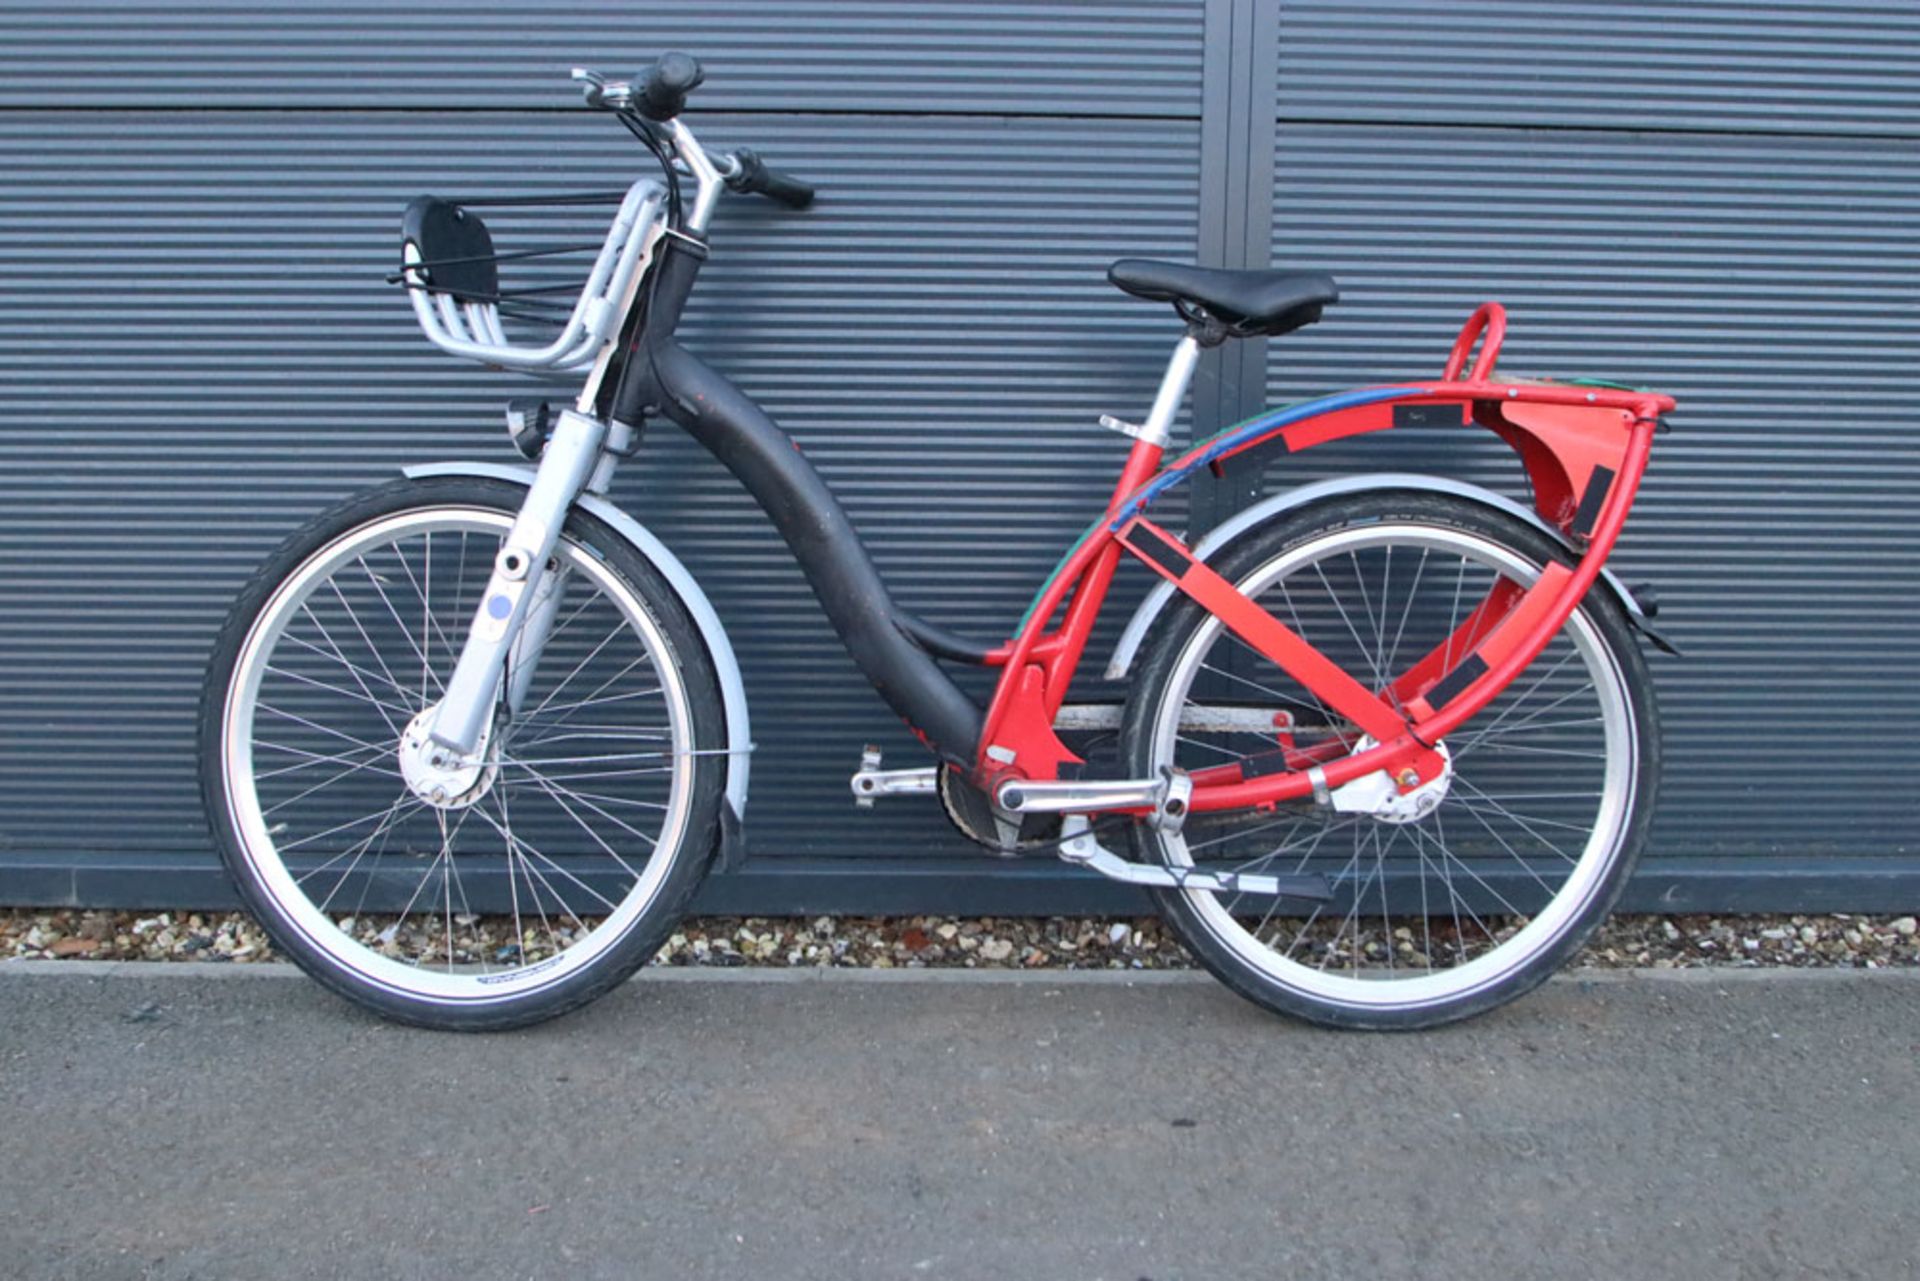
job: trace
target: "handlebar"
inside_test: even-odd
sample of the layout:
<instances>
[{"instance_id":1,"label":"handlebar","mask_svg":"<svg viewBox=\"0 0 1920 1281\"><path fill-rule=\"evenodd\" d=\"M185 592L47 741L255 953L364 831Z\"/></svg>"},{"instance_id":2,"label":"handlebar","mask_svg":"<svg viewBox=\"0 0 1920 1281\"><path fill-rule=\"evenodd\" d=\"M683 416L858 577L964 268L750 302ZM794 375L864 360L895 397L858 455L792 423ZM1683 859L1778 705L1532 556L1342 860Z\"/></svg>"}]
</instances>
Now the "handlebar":
<instances>
[{"instance_id":1,"label":"handlebar","mask_svg":"<svg viewBox=\"0 0 1920 1281\"><path fill-rule=\"evenodd\" d=\"M704 81L705 73L698 61L683 53L671 52L664 54L638 78L638 89L634 96L634 107L644 118L657 122L671 121L684 110L688 94Z\"/></svg>"},{"instance_id":2,"label":"handlebar","mask_svg":"<svg viewBox=\"0 0 1920 1281\"><path fill-rule=\"evenodd\" d=\"M572 68L571 79L583 84L583 96L587 105L622 111L632 111L653 123L666 123L676 118L685 108L688 95L705 80L705 72L697 60L681 52L668 52L628 82L612 81L593 69L580 67Z\"/></svg>"},{"instance_id":3,"label":"handlebar","mask_svg":"<svg viewBox=\"0 0 1920 1281\"><path fill-rule=\"evenodd\" d=\"M760 194L795 209L804 209L810 206L815 196L815 187L790 175L768 168L754 151L743 148L732 154L733 168L723 174L729 189L739 192Z\"/></svg>"},{"instance_id":4,"label":"handlebar","mask_svg":"<svg viewBox=\"0 0 1920 1281\"><path fill-rule=\"evenodd\" d=\"M610 81L593 69L573 68L571 77L582 84L586 105L637 115L649 123L668 128L682 153L681 158L697 177L705 167L709 181L716 173L730 190L762 195L795 209L809 208L815 196L815 187L793 176L768 168L756 153L746 148L708 158L677 118L684 111L689 93L705 81L705 72L697 60L683 53L669 51L629 83ZM699 164L686 152L690 149L698 153Z\"/></svg>"}]
</instances>

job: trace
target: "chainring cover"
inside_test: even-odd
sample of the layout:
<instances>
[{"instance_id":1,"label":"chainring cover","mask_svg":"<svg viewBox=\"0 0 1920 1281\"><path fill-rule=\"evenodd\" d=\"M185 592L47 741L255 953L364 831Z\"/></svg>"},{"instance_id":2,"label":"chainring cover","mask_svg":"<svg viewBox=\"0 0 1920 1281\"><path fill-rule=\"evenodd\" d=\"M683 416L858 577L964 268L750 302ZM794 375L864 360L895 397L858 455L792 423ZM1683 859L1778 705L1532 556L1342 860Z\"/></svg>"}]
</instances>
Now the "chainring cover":
<instances>
[{"instance_id":1,"label":"chainring cover","mask_svg":"<svg viewBox=\"0 0 1920 1281\"><path fill-rule=\"evenodd\" d=\"M950 822L964 837L1002 857L1019 857L1034 851L1053 851L1061 839L1061 817L1057 815L1032 815L1017 823L996 811L987 795L948 765L942 764L937 775L937 787L944 811Z\"/></svg>"}]
</instances>

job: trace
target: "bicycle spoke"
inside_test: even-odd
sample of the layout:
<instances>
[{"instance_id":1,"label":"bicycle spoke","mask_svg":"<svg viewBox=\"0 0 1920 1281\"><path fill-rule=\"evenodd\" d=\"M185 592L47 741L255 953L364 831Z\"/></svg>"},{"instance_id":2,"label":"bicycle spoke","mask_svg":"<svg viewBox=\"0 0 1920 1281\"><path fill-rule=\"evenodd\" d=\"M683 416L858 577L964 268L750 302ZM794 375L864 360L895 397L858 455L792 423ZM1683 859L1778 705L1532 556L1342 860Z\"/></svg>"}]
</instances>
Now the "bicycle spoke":
<instances>
[{"instance_id":1,"label":"bicycle spoke","mask_svg":"<svg viewBox=\"0 0 1920 1281\"><path fill-rule=\"evenodd\" d=\"M383 833L391 827L393 820L403 812L413 798L402 792L380 815L380 825L368 835L326 861L295 877L295 883L300 884L338 864L343 859L353 858L357 862L358 857ZM418 807L419 803L413 800L413 806ZM350 864L348 874L352 870Z\"/></svg>"},{"instance_id":2,"label":"bicycle spoke","mask_svg":"<svg viewBox=\"0 0 1920 1281\"><path fill-rule=\"evenodd\" d=\"M375 812L341 823L322 831L289 843L281 844L279 848L281 852L290 852L324 838L353 828L380 817L380 812Z\"/></svg>"},{"instance_id":3,"label":"bicycle spoke","mask_svg":"<svg viewBox=\"0 0 1920 1281\"><path fill-rule=\"evenodd\" d=\"M1497 935L1473 909L1471 903L1458 893L1454 886L1449 865L1460 862L1451 853L1444 839L1443 827L1436 823L1434 834L1429 835L1416 829L1416 840L1423 865L1427 862L1424 846L1430 839L1440 852L1439 864L1448 887L1455 928L1455 945L1461 961L1467 960L1466 932L1459 916L1460 910L1464 907L1468 916L1488 939L1497 942ZM1471 870L1461 864L1462 870L1471 874Z\"/></svg>"},{"instance_id":4,"label":"bicycle spoke","mask_svg":"<svg viewBox=\"0 0 1920 1281\"><path fill-rule=\"evenodd\" d=\"M601 849L610 858L632 877L639 880L639 873L621 857L591 825L586 822L561 794L561 790L551 786L534 773L533 778L540 787ZM651 838L596 806L582 801L583 807L601 816L627 832L651 843ZM579 801L578 794L568 793L574 800Z\"/></svg>"},{"instance_id":5,"label":"bicycle spoke","mask_svg":"<svg viewBox=\"0 0 1920 1281\"><path fill-rule=\"evenodd\" d=\"M678 767L672 765L616 770L583 772L548 775L548 781L555 783L618 779L631 779L672 775ZM501 779L496 786L520 786L532 781L526 779Z\"/></svg>"},{"instance_id":6,"label":"bicycle spoke","mask_svg":"<svg viewBox=\"0 0 1920 1281\"><path fill-rule=\"evenodd\" d=\"M373 641L359 617L358 611L354 609L337 582L329 579L327 585L372 658L379 668L386 683L401 690L408 688L395 677L378 645ZM308 605L303 605L303 609L332 644L331 639L326 630Z\"/></svg>"},{"instance_id":7,"label":"bicycle spoke","mask_svg":"<svg viewBox=\"0 0 1920 1281\"><path fill-rule=\"evenodd\" d=\"M1392 642L1387 652L1384 669L1390 673L1397 671L1397 658L1402 640L1417 597L1418 590L1430 555L1430 549L1422 548L1420 559L1415 570L1413 582L1408 592L1406 604L1403 608Z\"/></svg>"},{"instance_id":8,"label":"bicycle spoke","mask_svg":"<svg viewBox=\"0 0 1920 1281\"><path fill-rule=\"evenodd\" d=\"M1473 793L1486 803L1487 807L1507 818L1568 862L1573 863L1578 861L1533 828L1528 821L1489 797L1466 778L1455 777L1460 786ZM1461 798L1463 804L1471 808L1471 803ZM1585 826L1574 830L1586 831ZM1567 824L1553 824L1561 827Z\"/></svg>"},{"instance_id":9,"label":"bicycle spoke","mask_svg":"<svg viewBox=\"0 0 1920 1281\"><path fill-rule=\"evenodd\" d=\"M1570 749L1552 748L1514 743L1480 743L1474 749L1476 754L1501 754L1550 756L1604 761L1608 758L1604 751L1585 751Z\"/></svg>"},{"instance_id":10,"label":"bicycle spoke","mask_svg":"<svg viewBox=\"0 0 1920 1281\"><path fill-rule=\"evenodd\" d=\"M264 669L268 674L280 676L319 689L371 705L380 710L381 716L397 740L401 731L386 713L396 711L410 718L411 714L402 708L395 707L365 694L335 686L301 674L269 665Z\"/></svg>"},{"instance_id":11,"label":"bicycle spoke","mask_svg":"<svg viewBox=\"0 0 1920 1281\"><path fill-rule=\"evenodd\" d=\"M425 584L415 575L407 558L396 545L389 548L421 604L422 621L420 630L422 666L421 679L421 698L427 702L427 681L432 637L437 637L448 653L449 663L457 661L459 650L443 629L433 612L431 601L432 535L430 532L422 537ZM456 609L460 602L456 600Z\"/></svg>"},{"instance_id":12,"label":"bicycle spoke","mask_svg":"<svg viewBox=\"0 0 1920 1281\"><path fill-rule=\"evenodd\" d=\"M506 795L496 792L494 799L501 813L501 824L496 827L505 840L509 862L509 885L513 886L512 877L516 861L527 881L529 896L540 919L550 947L556 955L563 949L539 895L540 884L545 884L545 879L519 851L519 843L512 833ZM516 950L524 961L525 930L520 917L517 888L515 888L513 901L516 927ZM556 904L564 910L566 903L547 884L548 892L554 894ZM576 925L580 925L579 919L575 917Z\"/></svg>"},{"instance_id":13,"label":"bicycle spoke","mask_svg":"<svg viewBox=\"0 0 1920 1281\"><path fill-rule=\"evenodd\" d=\"M596 741L658 741L671 738L671 728L649 729L617 729L609 727L588 726L581 728L569 727L566 731L525 740L514 738L512 745L520 751L552 743L581 740ZM661 755L672 755L670 751Z\"/></svg>"},{"instance_id":14,"label":"bicycle spoke","mask_svg":"<svg viewBox=\"0 0 1920 1281\"><path fill-rule=\"evenodd\" d=\"M617 910L618 905L588 885L577 876L523 838L513 838L520 850L537 858L555 873L563 877L597 900L610 912ZM528 863L551 893L555 894L556 900L581 930L587 928L547 880L545 875ZM499 828L490 815L477 807L473 812L479 813L482 819ZM504 829L499 829L502 835L508 835Z\"/></svg>"},{"instance_id":15,"label":"bicycle spoke","mask_svg":"<svg viewBox=\"0 0 1920 1281\"><path fill-rule=\"evenodd\" d=\"M347 763L360 756L370 753L378 755L391 752L392 748L383 748L371 745L332 755L317 754L300 748L264 741L256 741L252 746L254 751L266 750L299 756L305 758L296 764L255 774L256 781L263 781L290 773L330 763Z\"/></svg>"},{"instance_id":16,"label":"bicycle spoke","mask_svg":"<svg viewBox=\"0 0 1920 1281\"><path fill-rule=\"evenodd\" d=\"M1316 575L1361 655L1371 660L1362 637L1339 598L1339 594L1333 590L1324 573L1316 562L1313 568ZM1384 675L1375 667L1373 673L1376 687L1384 686L1386 682Z\"/></svg>"},{"instance_id":17,"label":"bicycle spoke","mask_svg":"<svg viewBox=\"0 0 1920 1281\"><path fill-rule=\"evenodd\" d=\"M346 668L357 684L364 699L378 708L391 733L398 739L400 732L398 725L387 715L388 705L374 697L371 690L362 679L358 668L348 661L325 627L309 608L303 607L303 611L326 641L338 663ZM410 713L403 712L403 717L410 717ZM275 671L270 664L267 671ZM299 680L308 678L294 677Z\"/></svg>"},{"instance_id":18,"label":"bicycle spoke","mask_svg":"<svg viewBox=\"0 0 1920 1281\"><path fill-rule=\"evenodd\" d=\"M393 748L379 746L344 732L321 725L309 719L281 709L261 703L256 705L256 710L300 724L305 727L327 735L351 743L360 748L373 751L389 751Z\"/></svg>"},{"instance_id":19,"label":"bicycle spoke","mask_svg":"<svg viewBox=\"0 0 1920 1281\"><path fill-rule=\"evenodd\" d=\"M408 700L418 697L416 692L393 682L386 676L346 659L337 649L332 650L324 649L289 632L282 635L282 641L320 656L329 658L361 678L370 679L391 689ZM411 704L402 704L413 711ZM303 612L311 616L303 606Z\"/></svg>"},{"instance_id":20,"label":"bicycle spoke","mask_svg":"<svg viewBox=\"0 0 1920 1281\"><path fill-rule=\"evenodd\" d=\"M351 862L336 881L333 887L317 906L322 915L328 911L334 897L363 859L368 849L373 848L376 867L383 856L387 843L399 818L410 813L417 805L404 810L399 807L410 797L403 797L398 800L387 821L363 843ZM366 890L363 886L362 901L363 906ZM357 921L360 909L356 908L355 917ZM369 876L366 885L372 884Z\"/></svg>"},{"instance_id":21,"label":"bicycle spoke","mask_svg":"<svg viewBox=\"0 0 1920 1281\"><path fill-rule=\"evenodd\" d=\"M1463 752L1498 728L1526 702L1541 685L1578 657L1577 653L1569 653L1550 668L1538 674L1525 691L1521 693L1491 722L1456 748L1456 752ZM1534 715L1550 711L1591 688L1591 683L1584 687L1570 691L1554 701L1530 714ZM1508 695L1504 691L1500 699L1505 700Z\"/></svg>"},{"instance_id":22,"label":"bicycle spoke","mask_svg":"<svg viewBox=\"0 0 1920 1281\"><path fill-rule=\"evenodd\" d=\"M1550 895L1553 891L1553 886L1533 868L1531 862L1519 853L1491 824L1483 814L1471 808L1465 808L1465 812L1471 817L1505 850L1512 856L1514 862L1531 875Z\"/></svg>"},{"instance_id":23,"label":"bicycle spoke","mask_svg":"<svg viewBox=\"0 0 1920 1281\"><path fill-rule=\"evenodd\" d=\"M383 761L375 760L355 764L300 792L263 809L263 815L268 816L317 792L358 773L371 769L380 769ZM402 777L397 769L387 768L380 771L396 779Z\"/></svg>"},{"instance_id":24,"label":"bicycle spoke","mask_svg":"<svg viewBox=\"0 0 1920 1281\"><path fill-rule=\"evenodd\" d=\"M367 563L364 557L359 557L357 562L383 604L399 632L422 665L423 671L431 668L425 649L421 642L415 640L387 592L382 581Z\"/></svg>"},{"instance_id":25,"label":"bicycle spoke","mask_svg":"<svg viewBox=\"0 0 1920 1281\"><path fill-rule=\"evenodd\" d=\"M564 676L535 708L524 716L522 720L533 720L547 707L551 700L591 663L604 649L624 632L626 625L624 620L619 620L603 639ZM647 659L644 655L633 660L613 678L609 678L608 684ZM589 700L593 699L606 685L588 695Z\"/></svg>"},{"instance_id":26,"label":"bicycle spoke","mask_svg":"<svg viewBox=\"0 0 1920 1281\"><path fill-rule=\"evenodd\" d=\"M609 804L658 811L665 811L667 806L662 803L629 797L618 797L566 788L567 795L591 800L603 805ZM592 778L597 776L555 776L535 775L529 770L529 778L502 780L502 785L510 785L523 789L529 786L538 787L543 784L552 786L571 781L577 778Z\"/></svg>"},{"instance_id":27,"label":"bicycle spoke","mask_svg":"<svg viewBox=\"0 0 1920 1281\"><path fill-rule=\"evenodd\" d=\"M661 689L657 687L627 692L596 699L591 699L555 706L544 704L536 712L543 710L549 714L567 711L589 706L602 706L621 701L659 696ZM534 714L525 714L515 723L521 727L530 724ZM559 723L557 719L553 724L540 728L551 728Z\"/></svg>"}]
</instances>

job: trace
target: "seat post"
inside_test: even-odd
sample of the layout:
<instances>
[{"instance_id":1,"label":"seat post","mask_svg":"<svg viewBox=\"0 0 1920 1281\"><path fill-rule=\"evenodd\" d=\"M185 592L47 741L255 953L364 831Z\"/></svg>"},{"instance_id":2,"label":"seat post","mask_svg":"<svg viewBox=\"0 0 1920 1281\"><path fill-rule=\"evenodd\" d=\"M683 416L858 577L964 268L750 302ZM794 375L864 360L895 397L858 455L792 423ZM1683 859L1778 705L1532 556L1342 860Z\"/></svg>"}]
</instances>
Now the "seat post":
<instances>
[{"instance_id":1,"label":"seat post","mask_svg":"<svg viewBox=\"0 0 1920 1281\"><path fill-rule=\"evenodd\" d=\"M1202 346L1195 335L1190 332L1182 338L1173 351L1154 401L1139 436L1142 441L1162 449L1169 444L1171 425L1188 391Z\"/></svg>"}]
</instances>

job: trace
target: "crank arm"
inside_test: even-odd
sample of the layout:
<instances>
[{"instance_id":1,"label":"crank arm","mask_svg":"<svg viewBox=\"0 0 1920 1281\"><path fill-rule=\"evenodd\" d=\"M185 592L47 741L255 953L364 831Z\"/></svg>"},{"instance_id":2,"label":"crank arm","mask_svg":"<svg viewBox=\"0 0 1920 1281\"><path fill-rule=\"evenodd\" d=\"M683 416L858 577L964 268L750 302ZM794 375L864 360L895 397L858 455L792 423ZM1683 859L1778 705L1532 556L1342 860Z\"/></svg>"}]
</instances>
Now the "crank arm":
<instances>
[{"instance_id":1,"label":"crank arm","mask_svg":"<svg viewBox=\"0 0 1920 1281\"><path fill-rule=\"evenodd\" d=\"M876 799L883 796L934 793L937 789L936 769L932 767L896 770L882 770L882 756L878 748L869 746L863 751L860 770L852 776L851 787L857 807L871 809Z\"/></svg>"},{"instance_id":2,"label":"crank arm","mask_svg":"<svg viewBox=\"0 0 1920 1281\"><path fill-rule=\"evenodd\" d=\"M1334 897L1328 878L1315 874L1270 875L1230 872L1218 873L1150 865L1127 860L1105 848L1082 820L1069 820L1069 825L1079 824L1079 829L1061 841L1058 854L1064 861L1088 867L1113 880L1154 888L1189 889L1293 898L1325 903Z\"/></svg>"},{"instance_id":3,"label":"crank arm","mask_svg":"<svg viewBox=\"0 0 1920 1281\"><path fill-rule=\"evenodd\" d=\"M1078 781L1046 781L1010 780L1000 785L995 798L997 806L1008 814L1022 817L1034 814L1082 814L1122 811L1144 811L1152 824L1164 832L1177 833L1187 817L1194 784L1186 771L1167 769L1157 778Z\"/></svg>"}]
</instances>

